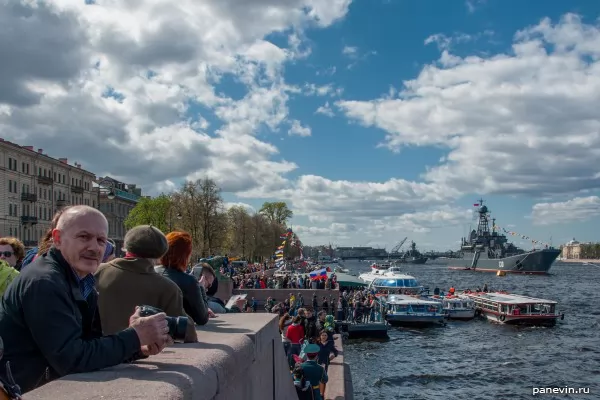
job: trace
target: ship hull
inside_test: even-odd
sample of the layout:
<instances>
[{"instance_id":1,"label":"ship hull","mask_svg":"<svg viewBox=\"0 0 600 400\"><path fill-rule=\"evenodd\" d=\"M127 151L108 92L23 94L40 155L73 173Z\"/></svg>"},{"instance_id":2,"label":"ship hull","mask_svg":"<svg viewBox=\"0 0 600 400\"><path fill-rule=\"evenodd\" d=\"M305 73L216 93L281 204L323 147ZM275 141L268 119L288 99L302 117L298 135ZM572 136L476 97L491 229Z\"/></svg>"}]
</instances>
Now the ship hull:
<instances>
[{"instance_id":1,"label":"ship hull","mask_svg":"<svg viewBox=\"0 0 600 400\"><path fill-rule=\"evenodd\" d=\"M426 257L419 257L421 258L402 259L401 259L397 261L398 263L407 264L424 264L427 262L428 258Z\"/></svg>"},{"instance_id":2,"label":"ship hull","mask_svg":"<svg viewBox=\"0 0 600 400\"><path fill-rule=\"evenodd\" d=\"M420 327L437 326L445 324L445 315L441 314L431 315L399 314L391 313L386 316L386 320L390 325L395 326Z\"/></svg>"},{"instance_id":3,"label":"ship hull","mask_svg":"<svg viewBox=\"0 0 600 400\"><path fill-rule=\"evenodd\" d=\"M547 274L555 260L560 254L560 250L554 249L544 249L502 258L493 259L485 258L479 258L473 268L473 253L466 253L464 258L452 259L449 264L449 269L478 271L485 272L492 272L503 271L507 273L536 274Z\"/></svg>"}]
</instances>

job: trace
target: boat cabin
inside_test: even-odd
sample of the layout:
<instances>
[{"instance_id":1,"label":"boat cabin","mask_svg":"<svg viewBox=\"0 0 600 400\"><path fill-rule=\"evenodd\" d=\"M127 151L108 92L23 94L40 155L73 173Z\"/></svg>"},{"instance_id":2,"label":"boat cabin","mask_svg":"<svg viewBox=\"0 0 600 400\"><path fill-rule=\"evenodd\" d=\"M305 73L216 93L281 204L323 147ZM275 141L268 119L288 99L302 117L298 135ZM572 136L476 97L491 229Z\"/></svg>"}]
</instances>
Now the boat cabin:
<instances>
[{"instance_id":1,"label":"boat cabin","mask_svg":"<svg viewBox=\"0 0 600 400\"><path fill-rule=\"evenodd\" d=\"M388 295L385 301L386 313L385 319L392 325L421 325L444 324L445 315L440 302L428 300L407 295Z\"/></svg>"},{"instance_id":2,"label":"boat cabin","mask_svg":"<svg viewBox=\"0 0 600 400\"><path fill-rule=\"evenodd\" d=\"M527 296L497 292L491 293L470 293L466 294L474 301L479 312L488 319L499 322L517 324L523 323L532 324L554 324L558 318L564 319L564 314L559 314L557 310L557 301L535 298Z\"/></svg>"},{"instance_id":3,"label":"boat cabin","mask_svg":"<svg viewBox=\"0 0 600 400\"><path fill-rule=\"evenodd\" d=\"M415 278L409 275L402 275L399 274L391 276L384 276L375 278L371 283L371 287L380 290L388 291L391 295L393 293L402 294L417 294L421 292L423 288Z\"/></svg>"}]
</instances>

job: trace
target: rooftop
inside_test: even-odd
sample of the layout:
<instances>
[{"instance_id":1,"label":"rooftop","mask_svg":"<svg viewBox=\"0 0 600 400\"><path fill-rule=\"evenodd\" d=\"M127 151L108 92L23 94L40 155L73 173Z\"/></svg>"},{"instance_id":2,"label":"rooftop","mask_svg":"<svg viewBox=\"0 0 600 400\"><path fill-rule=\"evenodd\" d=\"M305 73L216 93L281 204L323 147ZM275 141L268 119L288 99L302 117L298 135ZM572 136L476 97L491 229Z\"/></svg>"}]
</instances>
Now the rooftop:
<instances>
[{"instance_id":1,"label":"rooftop","mask_svg":"<svg viewBox=\"0 0 600 400\"><path fill-rule=\"evenodd\" d=\"M476 299L485 299L501 303L508 304L538 304L542 303L549 304L557 304L556 301L537 298L522 295L501 293L472 293L467 296Z\"/></svg>"},{"instance_id":2,"label":"rooftop","mask_svg":"<svg viewBox=\"0 0 600 400\"><path fill-rule=\"evenodd\" d=\"M30 156L34 156L46 158L51 162L60 163L73 169L76 169L88 174L95 176L95 173L82 168L82 165L76 162L72 164L68 164L68 158L54 158L43 152L43 149L39 148L35 150L34 146L22 146L4 139L5 138L0 138L0 144L6 145L7 147L11 147L17 150L20 150L24 152L29 153Z\"/></svg>"}]
</instances>

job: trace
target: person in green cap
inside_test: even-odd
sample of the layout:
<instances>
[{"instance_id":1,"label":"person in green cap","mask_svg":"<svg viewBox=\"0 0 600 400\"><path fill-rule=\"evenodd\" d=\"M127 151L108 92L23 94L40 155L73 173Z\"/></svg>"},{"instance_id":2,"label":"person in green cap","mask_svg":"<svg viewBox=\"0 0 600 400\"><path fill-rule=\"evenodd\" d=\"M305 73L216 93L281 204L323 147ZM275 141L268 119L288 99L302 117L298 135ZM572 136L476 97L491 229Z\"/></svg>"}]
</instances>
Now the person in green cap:
<instances>
[{"instance_id":1,"label":"person in green cap","mask_svg":"<svg viewBox=\"0 0 600 400\"><path fill-rule=\"evenodd\" d=\"M317 359L320 348L318 345L310 344L305 347L305 352L307 357L307 361L301 364L305 379L310 382L313 392L314 400L323 400L320 387L328 382L328 376L325 370L325 368L317 363Z\"/></svg>"}]
</instances>

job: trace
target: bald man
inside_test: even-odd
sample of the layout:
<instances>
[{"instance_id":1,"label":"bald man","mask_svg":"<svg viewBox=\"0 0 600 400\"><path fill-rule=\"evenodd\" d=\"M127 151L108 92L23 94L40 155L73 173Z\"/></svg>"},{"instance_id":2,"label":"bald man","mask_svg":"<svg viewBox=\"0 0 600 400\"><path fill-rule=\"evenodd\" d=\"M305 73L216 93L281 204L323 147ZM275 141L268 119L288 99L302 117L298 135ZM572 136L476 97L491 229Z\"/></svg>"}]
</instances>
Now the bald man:
<instances>
[{"instance_id":1,"label":"bald man","mask_svg":"<svg viewBox=\"0 0 600 400\"><path fill-rule=\"evenodd\" d=\"M64 211L52 233L52 246L46 254L37 258L13 281L0 301L0 335L4 342L4 356L0 365L0 374L6 376L6 361L10 361L11 370L17 384L26 392L57 378L74 373L89 372L159 353L169 341L167 324L164 313L149 317L140 317L137 309L132 311L129 328L110 336L103 336L99 316L93 275L101 263L107 243L108 223L103 214L94 208L87 206L73 206Z\"/></svg>"}]
</instances>

